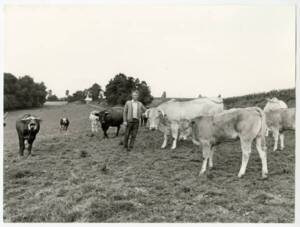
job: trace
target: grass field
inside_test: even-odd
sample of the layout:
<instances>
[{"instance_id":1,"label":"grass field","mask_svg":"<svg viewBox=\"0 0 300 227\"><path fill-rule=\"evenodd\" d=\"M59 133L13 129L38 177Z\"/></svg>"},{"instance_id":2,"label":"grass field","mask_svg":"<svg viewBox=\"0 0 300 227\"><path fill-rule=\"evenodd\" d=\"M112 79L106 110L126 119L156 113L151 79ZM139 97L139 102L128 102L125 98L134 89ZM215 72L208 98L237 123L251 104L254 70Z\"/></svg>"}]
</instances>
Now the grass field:
<instances>
[{"instance_id":1,"label":"grass field","mask_svg":"<svg viewBox=\"0 0 300 227\"><path fill-rule=\"evenodd\" d=\"M163 138L160 132L151 132L144 128L140 128L134 151L127 153L119 145L124 129L118 138L114 138L115 128L109 130L110 139L102 139L102 132L92 137L88 118L89 112L94 108L87 105L69 104L60 106L47 106L43 108L10 112L4 132L4 222L11 222L285 222L294 222L295 138L294 132L286 132L286 147L284 151L272 152L273 139L268 137L268 158L269 178L261 181L261 164L257 151L253 148L245 177L241 179L237 178L241 160L241 151L239 142L222 144L217 147L214 160L215 168L202 178L198 177L202 158L201 152L188 141L180 142L176 151L160 149ZM41 128L33 147L33 156L22 160L18 160L18 142L15 127L16 117L28 112L40 116L43 120ZM59 120L60 116L68 116L71 120L69 135L65 136L59 133Z\"/></svg>"}]
</instances>

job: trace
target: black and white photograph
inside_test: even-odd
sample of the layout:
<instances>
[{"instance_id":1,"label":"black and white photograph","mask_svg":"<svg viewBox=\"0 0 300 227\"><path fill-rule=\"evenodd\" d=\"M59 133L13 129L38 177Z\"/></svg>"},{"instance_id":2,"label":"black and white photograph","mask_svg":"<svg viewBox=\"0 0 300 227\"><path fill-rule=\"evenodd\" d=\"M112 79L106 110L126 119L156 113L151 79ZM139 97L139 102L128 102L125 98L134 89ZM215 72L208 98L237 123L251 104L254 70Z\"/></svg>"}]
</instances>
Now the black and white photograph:
<instances>
[{"instance_id":1,"label":"black and white photograph","mask_svg":"<svg viewBox=\"0 0 300 227\"><path fill-rule=\"evenodd\" d=\"M1 69L3 77L1 84L2 124L1 141L2 219L3 223L239 223L280 223L297 225L299 214L296 201L299 197L296 161L296 86L298 70L298 5L292 1L233 2L201 1L110 1L100 0L87 3L80 1L55 2L6 1L2 4L1 37Z\"/></svg>"}]
</instances>

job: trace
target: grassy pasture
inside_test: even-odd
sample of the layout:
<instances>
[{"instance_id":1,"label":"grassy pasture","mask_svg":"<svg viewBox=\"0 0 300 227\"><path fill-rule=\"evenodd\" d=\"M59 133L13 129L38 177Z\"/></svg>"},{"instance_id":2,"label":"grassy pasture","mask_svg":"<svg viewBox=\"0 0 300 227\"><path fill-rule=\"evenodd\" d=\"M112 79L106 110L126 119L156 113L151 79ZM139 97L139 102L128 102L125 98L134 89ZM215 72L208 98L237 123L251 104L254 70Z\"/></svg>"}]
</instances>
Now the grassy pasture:
<instances>
[{"instance_id":1,"label":"grassy pasture","mask_svg":"<svg viewBox=\"0 0 300 227\"><path fill-rule=\"evenodd\" d=\"M180 142L176 151L169 150L170 144L166 150L160 149L163 138L161 132L151 132L144 128L140 128L136 143L135 149L128 154L119 145L124 129L118 138L114 138L115 128L109 130L110 139L102 139L102 132L95 136L91 136L88 116L93 107L82 104L68 104L59 106L48 106L38 109L14 111L9 113L4 133L4 222L11 222L281 222L288 223L294 221L295 139L294 132L286 132L286 147L284 151L272 152L273 138L268 138L268 158L269 178L261 181L261 163L254 145L245 177L239 180L237 176L241 161L241 151L239 142L220 144L217 148L214 159L215 168L204 177L198 178L202 159L200 151L188 141ZM41 128L33 147L33 156L27 159L18 160L18 142L15 127L16 117L28 112L40 116L43 120ZM68 116L71 120L69 135L65 136L59 133L59 120L60 116ZM240 99L229 106L241 106L247 101ZM260 103L264 100L260 97Z\"/></svg>"}]
</instances>

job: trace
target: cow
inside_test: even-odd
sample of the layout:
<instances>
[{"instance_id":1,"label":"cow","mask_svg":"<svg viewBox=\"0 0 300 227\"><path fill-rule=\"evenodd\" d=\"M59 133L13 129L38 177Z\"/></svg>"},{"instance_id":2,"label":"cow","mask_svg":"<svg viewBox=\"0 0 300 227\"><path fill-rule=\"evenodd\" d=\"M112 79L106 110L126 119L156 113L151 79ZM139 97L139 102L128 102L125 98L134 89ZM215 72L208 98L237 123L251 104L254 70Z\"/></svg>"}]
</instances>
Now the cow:
<instances>
[{"instance_id":1,"label":"cow","mask_svg":"<svg viewBox=\"0 0 300 227\"><path fill-rule=\"evenodd\" d=\"M28 144L28 153L27 157L31 154L32 146L35 139L40 129L40 125L41 119L37 117L30 114L26 114L20 118L16 121L16 128L19 140L19 154L20 156L24 156L25 142L29 143Z\"/></svg>"},{"instance_id":2,"label":"cow","mask_svg":"<svg viewBox=\"0 0 300 227\"><path fill-rule=\"evenodd\" d=\"M146 126L147 124L148 117L147 116L146 112L142 113L142 114L140 122L141 120L141 126ZM145 107L148 109L149 109L149 107Z\"/></svg>"},{"instance_id":3,"label":"cow","mask_svg":"<svg viewBox=\"0 0 300 227\"><path fill-rule=\"evenodd\" d=\"M270 100L270 98L266 98L267 103L266 104L264 108L264 112L266 113L266 112L274 110L283 108L286 109L288 108L287 104L283 101L278 99L275 97L271 98ZM266 136L270 135L269 134L269 130L267 126L266 132Z\"/></svg>"},{"instance_id":4,"label":"cow","mask_svg":"<svg viewBox=\"0 0 300 227\"><path fill-rule=\"evenodd\" d=\"M212 115L223 111L224 107L222 98L208 98L200 98L188 101L181 101L171 100L167 102L161 104L157 107L149 109L145 112L148 118L150 130L161 130L164 134L164 139L163 143L161 147L163 150L167 145L168 135L172 135L173 139L173 143L171 149L174 150L177 145L177 141L179 134L181 130L180 128L181 122L184 119L190 120L191 119L199 116Z\"/></svg>"},{"instance_id":5,"label":"cow","mask_svg":"<svg viewBox=\"0 0 300 227\"><path fill-rule=\"evenodd\" d=\"M5 112L3 118L3 125L5 128L6 124L6 120L8 113L9 112Z\"/></svg>"},{"instance_id":6,"label":"cow","mask_svg":"<svg viewBox=\"0 0 300 227\"><path fill-rule=\"evenodd\" d=\"M89 119L91 123L91 129L92 133L97 132L98 132L98 129L100 125L99 118L99 111L94 110L92 111L91 112L89 116Z\"/></svg>"},{"instance_id":7,"label":"cow","mask_svg":"<svg viewBox=\"0 0 300 227\"><path fill-rule=\"evenodd\" d=\"M110 127L117 127L116 137L118 136L120 128L123 123L123 107L112 107L110 108L109 108L99 112L99 120L101 124L101 128L102 128L104 134L103 138L108 138L107 131L109 128Z\"/></svg>"},{"instance_id":8,"label":"cow","mask_svg":"<svg viewBox=\"0 0 300 227\"><path fill-rule=\"evenodd\" d=\"M192 119L189 124L189 129L192 135L192 140L195 145L202 145L203 161L201 170L199 175L203 175L206 170L207 162L209 159L209 167L213 168L213 155L215 148L214 146L224 142L236 139L239 139L241 143L242 155L242 162L238 177L241 178L245 173L251 150L251 146L254 139L256 142L256 147L262 163L262 178L266 178L268 173L265 136L266 120L264 112L258 107L250 107L246 108L239 108L226 110L213 116L202 116Z\"/></svg>"},{"instance_id":9,"label":"cow","mask_svg":"<svg viewBox=\"0 0 300 227\"><path fill-rule=\"evenodd\" d=\"M278 146L278 138L280 138L280 147L282 151L284 148L284 136L283 132L287 130L295 130L295 108L290 108L284 109L280 108L282 109L278 109L266 112L266 118L267 126L272 133L274 138L274 144L273 151L276 151Z\"/></svg>"},{"instance_id":10,"label":"cow","mask_svg":"<svg viewBox=\"0 0 300 227\"><path fill-rule=\"evenodd\" d=\"M68 118L64 117L65 118L61 118L60 121L60 132L65 131L67 135L67 132L70 122Z\"/></svg>"}]
</instances>

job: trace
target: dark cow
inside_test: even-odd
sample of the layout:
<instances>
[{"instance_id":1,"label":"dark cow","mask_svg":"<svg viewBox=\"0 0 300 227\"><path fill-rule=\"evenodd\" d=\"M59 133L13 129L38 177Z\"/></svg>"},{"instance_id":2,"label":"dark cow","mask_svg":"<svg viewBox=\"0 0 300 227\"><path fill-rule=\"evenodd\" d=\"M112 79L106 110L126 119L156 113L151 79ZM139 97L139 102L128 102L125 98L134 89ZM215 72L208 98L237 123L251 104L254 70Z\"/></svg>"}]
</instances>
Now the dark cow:
<instances>
[{"instance_id":1,"label":"dark cow","mask_svg":"<svg viewBox=\"0 0 300 227\"><path fill-rule=\"evenodd\" d=\"M36 136L40 129L40 125L41 119L37 117L30 114L26 114L21 118L19 118L16 122L16 129L18 134L19 140L19 155L22 156L24 155L25 143L26 140L28 143L28 157L31 153L33 143L36 137Z\"/></svg>"},{"instance_id":2,"label":"dark cow","mask_svg":"<svg viewBox=\"0 0 300 227\"><path fill-rule=\"evenodd\" d=\"M117 127L117 131L116 136L118 136L121 124L123 124L123 107L112 107L105 110L99 112L99 118L104 135L104 138L108 138L107 131L109 127Z\"/></svg>"},{"instance_id":3,"label":"dark cow","mask_svg":"<svg viewBox=\"0 0 300 227\"><path fill-rule=\"evenodd\" d=\"M143 114L142 112L141 119L141 126L146 126L147 124L148 117L145 111ZM149 109L149 107L145 107L148 109Z\"/></svg>"},{"instance_id":4,"label":"dark cow","mask_svg":"<svg viewBox=\"0 0 300 227\"><path fill-rule=\"evenodd\" d=\"M61 118L60 121L60 132L64 131L67 132L70 122L68 118Z\"/></svg>"}]
</instances>

